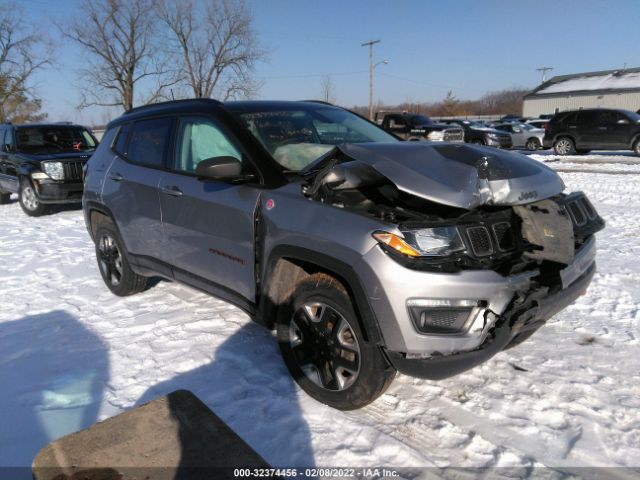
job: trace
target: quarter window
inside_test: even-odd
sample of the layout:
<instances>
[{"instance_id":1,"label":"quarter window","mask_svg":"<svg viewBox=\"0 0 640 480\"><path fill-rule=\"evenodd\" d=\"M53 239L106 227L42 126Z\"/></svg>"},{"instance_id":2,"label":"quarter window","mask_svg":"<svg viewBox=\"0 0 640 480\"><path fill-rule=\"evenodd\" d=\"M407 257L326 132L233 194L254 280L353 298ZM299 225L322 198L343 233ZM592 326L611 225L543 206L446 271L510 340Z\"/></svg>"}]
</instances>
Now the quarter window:
<instances>
[{"instance_id":1,"label":"quarter window","mask_svg":"<svg viewBox=\"0 0 640 480\"><path fill-rule=\"evenodd\" d=\"M235 147L228 138L212 120L200 117L188 117L181 120L176 152L176 162L175 169L179 171L191 173L195 172L197 166L201 161L215 157L226 156L230 156L242 161L242 156L236 147Z\"/></svg>"},{"instance_id":2,"label":"quarter window","mask_svg":"<svg viewBox=\"0 0 640 480\"><path fill-rule=\"evenodd\" d=\"M128 147L127 156L131 161L140 164L155 167L162 167L164 163L164 157L165 147L171 132L171 118L161 118L157 119L145 120L134 123Z\"/></svg>"},{"instance_id":3,"label":"quarter window","mask_svg":"<svg viewBox=\"0 0 640 480\"><path fill-rule=\"evenodd\" d=\"M127 155L127 142L131 128L131 124L125 124L120 127L117 138L114 144L114 151L124 157L128 156Z\"/></svg>"}]
</instances>

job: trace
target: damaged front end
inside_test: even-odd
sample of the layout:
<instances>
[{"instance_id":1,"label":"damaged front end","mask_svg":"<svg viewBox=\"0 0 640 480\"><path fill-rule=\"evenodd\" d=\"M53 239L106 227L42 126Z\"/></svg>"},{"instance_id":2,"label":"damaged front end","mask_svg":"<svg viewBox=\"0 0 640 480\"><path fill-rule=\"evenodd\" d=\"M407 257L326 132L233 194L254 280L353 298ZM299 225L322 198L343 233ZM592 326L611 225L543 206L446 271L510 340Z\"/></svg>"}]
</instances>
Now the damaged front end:
<instances>
[{"instance_id":1,"label":"damaged front end","mask_svg":"<svg viewBox=\"0 0 640 480\"><path fill-rule=\"evenodd\" d=\"M305 172L304 194L311 199L373 217L380 221L381 229L372 233L383 252L397 264L417 272L451 274L468 271L489 271L497 273L505 281L495 289L509 289L513 278L525 276L527 281L509 293L508 301L500 303L484 292L484 299L472 292L462 292L450 278L440 277L443 286L424 285L424 293L394 300L405 304L412 330L404 329L404 351L388 351L388 358L399 371L424 378L444 378L473 367L500 351L523 341L556 313L571 303L586 290L595 270L595 233L604 227L604 222L582 192L563 194L564 186L559 176L547 167L522 155L467 145L385 144L362 144L337 147Z\"/></svg>"}]
</instances>

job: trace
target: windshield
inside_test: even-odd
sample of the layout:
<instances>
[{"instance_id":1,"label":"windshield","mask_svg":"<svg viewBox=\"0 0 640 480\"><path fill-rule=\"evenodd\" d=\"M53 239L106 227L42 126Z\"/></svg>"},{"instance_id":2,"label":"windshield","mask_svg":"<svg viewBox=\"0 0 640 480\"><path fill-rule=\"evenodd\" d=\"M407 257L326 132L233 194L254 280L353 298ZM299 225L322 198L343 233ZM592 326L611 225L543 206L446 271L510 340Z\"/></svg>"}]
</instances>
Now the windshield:
<instances>
[{"instance_id":1,"label":"windshield","mask_svg":"<svg viewBox=\"0 0 640 480\"><path fill-rule=\"evenodd\" d=\"M640 114L630 111L626 110L625 109L624 114L627 115L631 120L632 121L638 123L640 123Z\"/></svg>"},{"instance_id":2,"label":"windshield","mask_svg":"<svg viewBox=\"0 0 640 480\"><path fill-rule=\"evenodd\" d=\"M54 153L75 152L93 150L96 146L96 142L92 135L85 129L80 127L60 126L36 126L20 127L16 128L16 146L19 151L35 153Z\"/></svg>"},{"instance_id":3,"label":"windshield","mask_svg":"<svg viewBox=\"0 0 640 480\"><path fill-rule=\"evenodd\" d=\"M478 122L469 120L464 120L463 123L469 127L474 128L478 128L482 129L483 128L487 128L487 126Z\"/></svg>"},{"instance_id":4,"label":"windshield","mask_svg":"<svg viewBox=\"0 0 640 480\"><path fill-rule=\"evenodd\" d=\"M415 115L411 117L411 118L413 125L429 125L434 123L432 119L426 116L422 115Z\"/></svg>"},{"instance_id":5,"label":"windshield","mask_svg":"<svg viewBox=\"0 0 640 480\"><path fill-rule=\"evenodd\" d=\"M300 171L339 144L348 143L383 142L394 142L398 140L378 127L347 111L335 108L296 105L294 108L269 111L255 111L242 113L238 116L253 135L269 152L280 165L291 171Z\"/></svg>"}]
</instances>

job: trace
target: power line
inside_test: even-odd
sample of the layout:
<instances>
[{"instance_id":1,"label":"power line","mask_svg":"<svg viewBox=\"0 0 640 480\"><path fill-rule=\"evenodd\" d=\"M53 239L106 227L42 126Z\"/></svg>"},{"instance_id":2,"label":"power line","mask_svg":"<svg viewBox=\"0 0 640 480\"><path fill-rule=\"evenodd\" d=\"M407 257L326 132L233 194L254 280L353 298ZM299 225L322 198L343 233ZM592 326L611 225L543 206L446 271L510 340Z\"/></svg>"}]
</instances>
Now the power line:
<instances>
[{"instance_id":1,"label":"power line","mask_svg":"<svg viewBox=\"0 0 640 480\"><path fill-rule=\"evenodd\" d=\"M542 82L543 84L546 80L546 72L549 71L553 70L553 67L539 67L541 68L537 68L536 71L542 72Z\"/></svg>"},{"instance_id":2,"label":"power line","mask_svg":"<svg viewBox=\"0 0 640 480\"><path fill-rule=\"evenodd\" d=\"M373 71L374 67L373 54L373 46L381 42L380 40L371 40L360 45L369 47L370 64L370 92L369 113L369 119L373 120Z\"/></svg>"}]
</instances>

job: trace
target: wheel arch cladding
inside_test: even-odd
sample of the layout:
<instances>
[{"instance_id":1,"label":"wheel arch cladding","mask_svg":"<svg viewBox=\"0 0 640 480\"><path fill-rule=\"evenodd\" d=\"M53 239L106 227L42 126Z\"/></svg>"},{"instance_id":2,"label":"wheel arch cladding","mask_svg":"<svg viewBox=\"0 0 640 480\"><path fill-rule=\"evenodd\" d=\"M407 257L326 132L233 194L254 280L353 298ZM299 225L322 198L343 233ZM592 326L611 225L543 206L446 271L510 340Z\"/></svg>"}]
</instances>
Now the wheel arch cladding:
<instances>
[{"instance_id":1,"label":"wheel arch cladding","mask_svg":"<svg viewBox=\"0 0 640 480\"><path fill-rule=\"evenodd\" d=\"M336 279L345 289L356 311L359 324L366 341L374 343L381 343L382 339L375 315L367 299L365 291L352 267L341 261L320 253L299 247L280 245L272 250L268 260L262 282L258 322L263 324L269 328L273 328L278 307L288 301L299 282L315 273L324 273Z\"/></svg>"}]
</instances>

